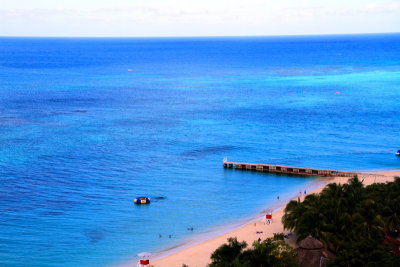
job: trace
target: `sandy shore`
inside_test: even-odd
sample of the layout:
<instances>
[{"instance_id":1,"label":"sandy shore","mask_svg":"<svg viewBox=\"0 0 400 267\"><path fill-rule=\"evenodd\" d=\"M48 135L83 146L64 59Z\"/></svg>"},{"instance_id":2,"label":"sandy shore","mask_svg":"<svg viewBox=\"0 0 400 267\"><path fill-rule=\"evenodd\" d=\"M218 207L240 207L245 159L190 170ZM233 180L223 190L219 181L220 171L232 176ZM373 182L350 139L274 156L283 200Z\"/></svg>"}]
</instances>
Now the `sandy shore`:
<instances>
[{"instance_id":1,"label":"sandy shore","mask_svg":"<svg viewBox=\"0 0 400 267\"><path fill-rule=\"evenodd\" d=\"M264 239L273 236L273 233L284 232L283 226L281 220L286 202L273 213L273 224L263 224L263 217L260 217L257 221L249 223L230 232L205 241L201 243L176 252L172 254L152 261L151 263L156 267L182 267L183 263L191 267L206 267L210 262L210 256L215 249L227 242L227 238L231 237L235 237L240 241L246 241L251 246L254 241L258 240L258 238ZM396 171L391 171L377 172L359 175L360 180L364 180L364 184L367 185L374 183L382 183L393 180L395 176L400 176L400 170ZM336 177L332 178L322 178L318 180L318 188L308 193L320 193L326 184L335 182L338 183L346 183L349 178L347 177Z\"/></svg>"}]
</instances>

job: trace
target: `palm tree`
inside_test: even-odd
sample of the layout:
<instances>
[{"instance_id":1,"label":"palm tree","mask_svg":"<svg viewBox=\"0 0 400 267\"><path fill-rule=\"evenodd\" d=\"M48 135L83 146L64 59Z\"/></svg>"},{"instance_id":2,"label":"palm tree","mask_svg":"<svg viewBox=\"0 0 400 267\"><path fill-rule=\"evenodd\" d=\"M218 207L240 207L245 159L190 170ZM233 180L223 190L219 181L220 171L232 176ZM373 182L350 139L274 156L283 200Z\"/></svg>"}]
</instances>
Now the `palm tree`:
<instances>
[{"instance_id":1,"label":"palm tree","mask_svg":"<svg viewBox=\"0 0 400 267\"><path fill-rule=\"evenodd\" d=\"M214 251L211 256L212 262L209 266L209 267L213 267L234 266L236 266L231 264L239 259L238 258L242 252L247 246L247 245L246 241L240 242L235 238L228 238L228 244L225 244L221 246ZM239 266L241 265L236 265Z\"/></svg>"},{"instance_id":2,"label":"palm tree","mask_svg":"<svg viewBox=\"0 0 400 267\"><path fill-rule=\"evenodd\" d=\"M284 226L285 229L293 231L296 228L298 219L300 218L304 211L304 209L300 200L300 198L296 199L298 200L291 200L286 206L284 210L285 214L282 218L282 222Z\"/></svg>"},{"instance_id":3,"label":"palm tree","mask_svg":"<svg viewBox=\"0 0 400 267\"><path fill-rule=\"evenodd\" d=\"M351 249L351 244L356 244L362 248L363 242L375 243L377 245L381 244L384 237L387 233L396 234L400 233L400 178L396 178L394 182L383 184L376 184L371 186L365 187L357 176L349 180L348 184L328 184L321 193L307 196L303 202L294 200L289 202L285 209L285 213L282 220L285 229L292 230L298 235L298 241L310 235L319 240L330 250L335 253L342 253L344 249ZM363 255L368 258L368 255Z\"/></svg>"}]
</instances>

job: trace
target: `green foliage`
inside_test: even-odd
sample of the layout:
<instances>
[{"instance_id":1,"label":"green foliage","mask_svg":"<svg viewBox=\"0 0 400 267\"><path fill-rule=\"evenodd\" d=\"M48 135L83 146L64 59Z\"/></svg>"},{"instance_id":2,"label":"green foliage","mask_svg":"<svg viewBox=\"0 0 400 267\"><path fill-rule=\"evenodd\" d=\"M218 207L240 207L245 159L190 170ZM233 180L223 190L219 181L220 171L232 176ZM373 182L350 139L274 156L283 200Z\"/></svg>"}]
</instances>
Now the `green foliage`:
<instances>
[{"instance_id":1,"label":"green foliage","mask_svg":"<svg viewBox=\"0 0 400 267\"><path fill-rule=\"evenodd\" d=\"M276 240L284 240L284 234L282 233L274 233L273 235L273 239Z\"/></svg>"},{"instance_id":2,"label":"green foliage","mask_svg":"<svg viewBox=\"0 0 400 267\"><path fill-rule=\"evenodd\" d=\"M396 236L400 231L400 178L396 178L393 182L382 184L375 184L365 187L358 178L351 178L348 184L328 184L321 193L306 196L303 202L299 200L291 200L285 208L285 213L282 219L285 229L294 231L298 236L298 241L310 235L324 243L327 248L338 256L334 266L390 266L392 260L396 259L383 244L384 236L389 235Z\"/></svg>"},{"instance_id":3,"label":"green foliage","mask_svg":"<svg viewBox=\"0 0 400 267\"><path fill-rule=\"evenodd\" d=\"M329 264L329 267L345 267L352 266L375 267L377 266L382 267L398 267L400 264L400 259L392 253L388 252L387 247L381 244L377 244L374 240L361 238L360 239L351 243L344 245L344 248L338 252L336 260Z\"/></svg>"},{"instance_id":4,"label":"green foliage","mask_svg":"<svg viewBox=\"0 0 400 267\"><path fill-rule=\"evenodd\" d=\"M228 244L225 244L216 249L211 256L212 263L208 266L211 267L220 267L237 266L235 265L229 265L234 263L236 259L240 256L243 250L247 247L247 243L243 241L244 242L238 242L236 238L228 238Z\"/></svg>"},{"instance_id":5,"label":"green foliage","mask_svg":"<svg viewBox=\"0 0 400 267\"><path fill-rule=\"evenodd\" d=\"M282 267L286 267L297 266L296 257L296 253L293 248L286 244L282 238L281 240L281 235L277 235L276 237L272 238L268 238L260 243L254 242L252 250L245 251L244 260L245 266L260 266Z\"/></svg>"},{"instance_id":6,"label":"green foliage","mask_svg":"<svg viewBox=\"0 0 400 267\"><path fill-rule=\"evenodd\" d=\"M295 251L280 238L282 234L276 234L274 238L269 238L260 243L254 241L253 248L245 250L248 245L244 242L238 242L236 238L229 238L228 243L219 247L211 256L212 262L208 267L287 267L296 267L297 265Z\"/></svg>"}]
</instances>

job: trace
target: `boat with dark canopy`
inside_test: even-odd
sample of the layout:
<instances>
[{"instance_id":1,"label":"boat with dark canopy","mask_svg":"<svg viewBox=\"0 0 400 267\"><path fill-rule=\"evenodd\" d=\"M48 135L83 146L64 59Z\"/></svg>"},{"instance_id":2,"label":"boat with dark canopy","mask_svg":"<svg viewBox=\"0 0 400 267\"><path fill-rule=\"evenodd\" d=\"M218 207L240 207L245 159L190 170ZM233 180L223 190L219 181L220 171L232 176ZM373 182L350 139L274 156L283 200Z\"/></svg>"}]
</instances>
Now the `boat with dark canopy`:
<instances>
[{"instance_id":1,"label":"boat with dark canopy","mask_svg":"<svg viewBox=\"0 0 400 267\"><path fill-rule=\"evenodd\" d=\"M150 198L146 197L138 197L134 199L134 203L137 204L149 204L150 202Z\"/></svg>"}]
</instances>

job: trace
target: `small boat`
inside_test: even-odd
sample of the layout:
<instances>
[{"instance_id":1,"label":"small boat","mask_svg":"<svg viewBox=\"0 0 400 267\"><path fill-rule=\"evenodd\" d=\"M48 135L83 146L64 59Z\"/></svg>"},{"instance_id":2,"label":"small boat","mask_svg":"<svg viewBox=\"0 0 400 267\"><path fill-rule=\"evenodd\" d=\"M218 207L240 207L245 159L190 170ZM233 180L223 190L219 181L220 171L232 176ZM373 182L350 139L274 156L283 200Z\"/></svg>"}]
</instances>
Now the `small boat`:
<instances>
[{"instance_id":1,"label":"small boat","mask_svg":"<svg viewBox=\"0 0 400 267\"><path fill-rule=\"evenodd\" d=\"M149 204L150 202L150 198L146 197L138 197L134 199L134 203L137 204Z\"/></svg>"},{"instance_id":2,"label":"small boat","mask_svg":"<svg viewBox=\"0 0 400 267\"><path fill-rule=\"evenodd\" d=\"M399 149L396 153L397 156L400 156L400 151Z\"/></svg>"}]
</instances>

